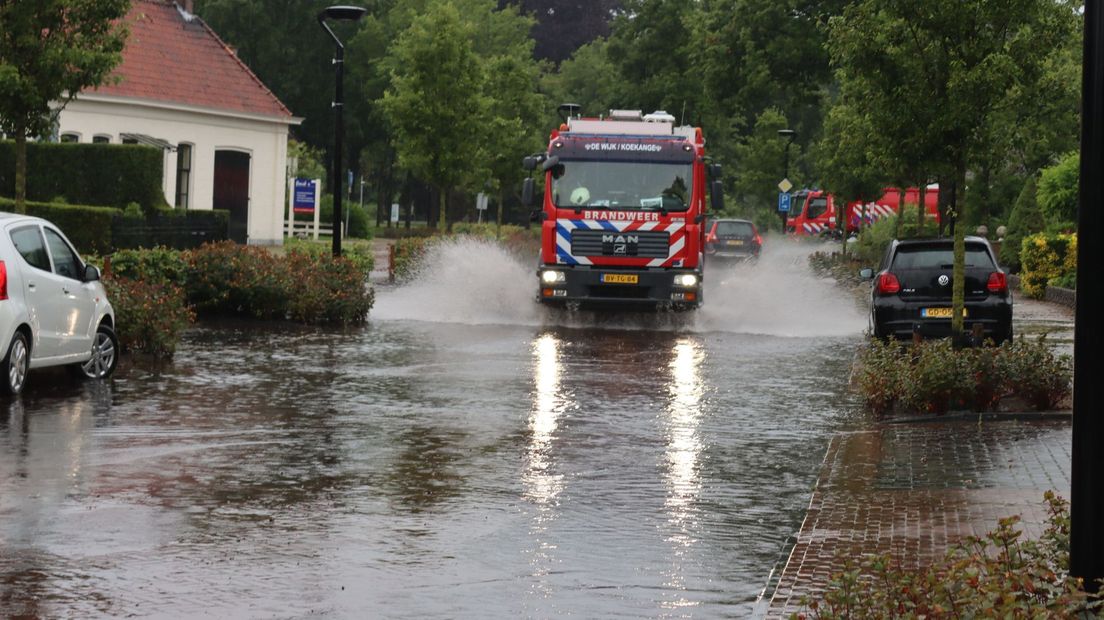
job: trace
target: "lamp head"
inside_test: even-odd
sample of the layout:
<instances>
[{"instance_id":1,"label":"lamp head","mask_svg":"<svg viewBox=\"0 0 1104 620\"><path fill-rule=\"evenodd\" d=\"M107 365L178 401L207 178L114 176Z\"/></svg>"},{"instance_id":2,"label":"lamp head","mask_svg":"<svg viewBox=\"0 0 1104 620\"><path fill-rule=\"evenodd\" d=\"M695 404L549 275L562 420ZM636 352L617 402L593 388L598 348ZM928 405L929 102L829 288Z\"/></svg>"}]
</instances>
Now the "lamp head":
<instances>
[{"instance_id":1,"label":"lamp head","mask_svg":"<svg viewBox=\"0 0 1104 620\"><path fill-rule=\"evenodd\" d=\"M778 135L783 138L788 138L792 139L796 135L796 131L791 129L778 129Z\"/></svg>"},{"instance_id":2,"label":"lamp head","mask_svg":"<svg viewBox=\"0 0 1104 620\"><path fill-rule=\"evenodd\" d=\"M367 9L362 7L341 5L329 6L321 12L319 16L321 18L350 21L356 21L360 19L367 13Z\"/></svg>"}]
</instances>

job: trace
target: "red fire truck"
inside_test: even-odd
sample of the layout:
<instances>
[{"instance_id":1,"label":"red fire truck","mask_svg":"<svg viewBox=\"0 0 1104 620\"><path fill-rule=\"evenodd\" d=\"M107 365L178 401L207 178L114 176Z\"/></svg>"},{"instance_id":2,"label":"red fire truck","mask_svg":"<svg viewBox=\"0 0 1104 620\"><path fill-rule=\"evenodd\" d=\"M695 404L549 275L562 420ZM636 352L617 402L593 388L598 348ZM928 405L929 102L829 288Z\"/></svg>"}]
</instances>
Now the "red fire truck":
<instances>
[{"instance_id":1,"label":"red fire truck","mask_svg":"<svg viewBox=\"0 0 1104 620\"><path fill-rule=\"evenodd\" d=\"M790 214L787 218L787 232L799 236L817 236L836 232L836 204L833 196L821 190L800 190L793 195ZM883 196L874 201L867 203L857 201L847 204L847 232L851 233L860 229L860 222L865 222L864 226L893 213L898 213L900 208L900 190L896 188L885 188ZM938 203L939 185L929 185L926 191L925 198L926 218L939 222ZM905 203L914 205L919 203L919 188L907 188L905 194Z\"/></svg>"},{"instance_id":2,"label":"red fire truck","mask_svg":"<svg viewBox=\"0 0 1104 620\"><path fill-rule=\"evenodd\" d=\"M541 220L542 247L537 273L539 302L575 309L579 307L693 309L702 303L705 198L708 173L712 205L723 205L719 165L707 162L701 128L675 125L674 117L661 111L645 115L635 110L613 110L607 118L578 118L578 106L567 104L560 107L565 122L551 133L547 151L524 159L525 169L544 172L544 196L533 218ZM523 201L533 206L534 179L528 178L523 186Z\"/></svg>"}]
</instances>

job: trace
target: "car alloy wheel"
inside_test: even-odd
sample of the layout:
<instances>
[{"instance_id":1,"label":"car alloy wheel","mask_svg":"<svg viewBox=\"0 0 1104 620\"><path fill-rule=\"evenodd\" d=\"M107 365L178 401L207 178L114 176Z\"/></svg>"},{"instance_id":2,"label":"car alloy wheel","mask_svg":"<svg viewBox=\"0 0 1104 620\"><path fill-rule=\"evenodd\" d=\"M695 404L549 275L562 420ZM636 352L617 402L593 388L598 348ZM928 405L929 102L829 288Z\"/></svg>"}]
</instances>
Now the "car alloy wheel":
<instances>
[{"instance_id":1,"label":"car alloy wheel","mask_svg":"<svg viewBox=\"0 0 1104 620\"><path fill-rule=\"evenodd\" d=\"M29 366L29 352L26 337L22 332L17 331L13 337L3 362L3 368L6 374L6 379L2 385L4 393L14 395L21 393L25 384Z\"/></svg>"},{"instance_id":2,"label":"car alloy wheel","mask_svg":"<svg viewBox=\"0 0 1104 620\"><path fill-rule=\"evenodd\" d=\"M113 331L105 325L100 325L93 340L92 354L89 360L81 364L81 370L85 377L92 379L101 379L110 376L114 370L118 360L118 343L117 338Z\"/></svg>"}]
</instances>

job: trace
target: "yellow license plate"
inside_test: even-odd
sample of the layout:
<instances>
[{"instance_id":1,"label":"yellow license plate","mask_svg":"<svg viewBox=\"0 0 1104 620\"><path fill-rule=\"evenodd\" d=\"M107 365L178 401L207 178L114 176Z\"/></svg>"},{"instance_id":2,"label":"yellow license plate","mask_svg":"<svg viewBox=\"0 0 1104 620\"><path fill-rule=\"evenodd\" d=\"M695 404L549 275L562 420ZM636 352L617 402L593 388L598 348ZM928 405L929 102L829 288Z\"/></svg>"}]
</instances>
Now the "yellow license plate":
<instances>
[{"instance_id":1,"label":"yellow license plate","mask_svg":"<svg viewBox=\"0 0 1104 620\"><path fill-rule=\"evenodd\" d=\"M921 308L921 316L925 318L952 318L953 310L952 308ZM964 317L968 315L967 309L963 307L963 315Z\"/></svg>"},{"instance_id":2,"label":"yellow license plate","mask_svg":"<svg viewBox=\"0 0 1104 620\"><path fill-rule=\"evenodd\" d=\"M733 246L740 246L744 245L744 241L742 240L728 240L726 245Z\"/></svg>"},{"instance_id":3,"label":"yellow license plate","mask_svg":"<svg viewBox=\"0 0 1104 620\"><path fill-rule=\"evenodd\" d=\"M601 279L602 283L621 284L638 284L638 275L634 274L602 274Z\"/></svg>"}]
</instances>

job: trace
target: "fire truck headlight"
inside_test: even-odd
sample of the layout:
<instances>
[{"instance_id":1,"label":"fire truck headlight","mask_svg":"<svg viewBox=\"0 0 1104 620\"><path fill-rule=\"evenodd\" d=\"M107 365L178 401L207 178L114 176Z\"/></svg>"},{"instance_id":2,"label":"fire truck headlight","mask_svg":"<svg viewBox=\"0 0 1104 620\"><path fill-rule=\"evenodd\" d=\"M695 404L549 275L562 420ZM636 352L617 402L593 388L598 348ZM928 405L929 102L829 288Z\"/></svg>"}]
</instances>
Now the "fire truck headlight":
<instances>
[{"instance_id":1,"label":"fire truck headlight","mask_svg":"<svg viewBox=\"0 0 1104 620\"><path fill-rule=\"evenodd\" d=\"M674 284L685 287L695 287L698 283L698 276L694 274L680 274L675 276Z\"/></svg>"},{"instance_id":2,"label":"fire truck headlight","mask_svg":"<svg viewBox=\"0 0 1104 620\"><path fill-rule=\"evenodd\" d=\"M541 273L541 280L546 284L556 284L565 282L566 278L565 273L561 271L551 270L546 270Z\"/></svg>"}]
</instances>

